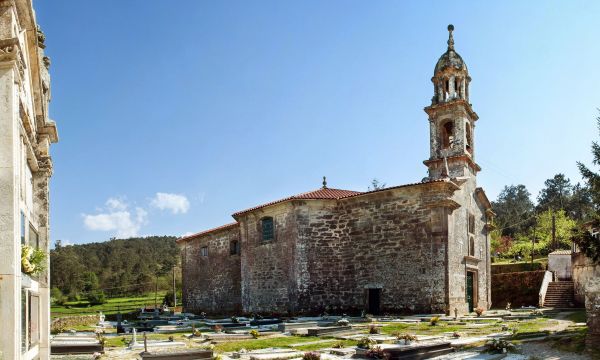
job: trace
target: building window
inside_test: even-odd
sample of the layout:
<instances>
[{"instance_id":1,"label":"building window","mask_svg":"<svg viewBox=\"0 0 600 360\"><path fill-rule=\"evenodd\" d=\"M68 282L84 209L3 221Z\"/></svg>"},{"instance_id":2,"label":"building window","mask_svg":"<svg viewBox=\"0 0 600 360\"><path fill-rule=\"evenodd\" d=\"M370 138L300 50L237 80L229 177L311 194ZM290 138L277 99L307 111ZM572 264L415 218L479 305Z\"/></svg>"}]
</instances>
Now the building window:
<instances>
[{"instance_id":1,"label":"building window","mask_svg":"<svg viewBox=\"0 0 600 360\"><path fill-rule=\"evenodd\" d=\"M240 254L240 245L239 241L235 240L234 240L230 242L230 255L236 255Z\"/></svg>"},{"instance_id":2,"label":"building window","mask_svg":"<svg viewBox=\"0 0 600 360\"><path fill-rule=\"evenodd\" d=\"M27 324L28 319L27 310L27 297L28 293L26 289L22 289L21 296L21 350L24 354L28 350L27 331L28 327Z\"/></svg>"},{"instance_id":3,"label":"building window","mask_svg":"<svg viewBox=\"0 0 600 360\"><path fill-rule=\"evenodd\" d=\"M21 240L21 244L24 245L26 244L26 218L24 213L22 211L21 213L21 224L20 230Z\"/></svg>"},{"instance_id":4,"label":"building window","mask_svg":"<svg viewBox=\"0 0 600 360\"><path fill-rule=\"evenodd\" d=\"M444 149L447 148L451 147L454 139L454 125L452 121L448 121L442 125L442 145Z\"/></svg>"},{"instance_id":5,"label":"building window","mask_svg":"<svg viewBox=\"0 0 600 360\"><path fill-rule=\"evenodd\" d=\"M475 239L472 235L469 240L469 256L475 256Z\"/></svg>"},{"instance_id":6,"label":"building window","mask_svg":"<svg viewBox=\"0 0 600 360\"><path fill-rule=\"evenodd\" d=\"M208 255L208 247L206 246L202 247L201 247L200 251L200 255L204 257L207 257Z\"/></svg>"},{"instance_id":7,"label":"building window","mask_svg":"<svg viewBox=\"0 0 600 360\"><path fill-rule=\"evenodd\" d=\"M39 308L40 306L39 295L30 293L29 300L29 314L28 319L29 321L28 332L29 348L31 348L38 344L40 339L39 324Z\"/></svg>"},{"instance_id":8,"label":"building window","mask_svg":"<svg viewBox=\"0 0 600 360\"><path fill-rule=\"evenodd\" d=\"M468 232L472 234L475 234L475 217L473 214L469 214L468 217Z\"/></svg>"},{"instance_id":9,"label":"building window","mask_svg":"<svg viewBox=\"0 0 600 360\"><path fill-rule=\"evenodd\" d=\"M472 153L472 132L471 125L467 122L466 124L465 122L466 132L466 151L470 153Z\"/></svg>"},{"instance_id":10,"label":"building window","mask_svg":"<svg viewBox=\"0 0 600 360\"><path fill-rule=\"evenodd\" d=\"M262 240L265 241L270 241L274 239L274 229L273 218L271 217L266 217L261 220L261 224Z\"/></svg>"}]
</instances>

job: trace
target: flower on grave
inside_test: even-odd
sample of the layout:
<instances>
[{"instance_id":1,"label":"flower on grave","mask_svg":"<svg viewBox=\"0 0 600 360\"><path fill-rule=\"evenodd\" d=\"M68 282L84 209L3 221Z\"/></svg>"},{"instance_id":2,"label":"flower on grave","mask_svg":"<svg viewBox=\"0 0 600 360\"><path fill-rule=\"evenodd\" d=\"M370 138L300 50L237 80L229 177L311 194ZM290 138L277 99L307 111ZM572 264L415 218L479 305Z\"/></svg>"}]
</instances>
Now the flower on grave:
<instances>
[{"instance_id":1,"label":"flower on grave","mask_svg":"<svg viewBox=\"0 0 600 360\"><path fill-rule=\"evenodd\" d=\"M364 349L368 349L372 346L376 344L376 341L367 336L365 336L358 341L357 346L359 348Z\"/></svg>"},{"instance_id":2,"label":"flower on grave","mask_svg":"<svg viewBox=\"0 0 600 360\"><path fill-rule=\"evenodd\" d=\"M477 317L480 317L484 312L485 311L483 307L478 307L474 309L474 310L477 315Z\"/></svg>"},{"instance_id":3,"label":"flower on grave","mask_svg":"<svg viewBox=\"0 0 600 360\"><path fill-rule=\"evenodd\" d=\"M319 360L321 359L321 355L320 353L315 351L311 351L311 352L305 352L302 358L304 360Z\"/></svg>"},{"instance_id":4,"label":"flower on grave","mask_svg":"<svg viewBox=\"0 0 600 360\"><path fill-rule=\"evenodd\" d=\"M374 359L387 359L389 358L389 354L385 352L384 351L380 346L374 346L369 349L366 354L367 358Z\"/></svg>"}]
</instances>

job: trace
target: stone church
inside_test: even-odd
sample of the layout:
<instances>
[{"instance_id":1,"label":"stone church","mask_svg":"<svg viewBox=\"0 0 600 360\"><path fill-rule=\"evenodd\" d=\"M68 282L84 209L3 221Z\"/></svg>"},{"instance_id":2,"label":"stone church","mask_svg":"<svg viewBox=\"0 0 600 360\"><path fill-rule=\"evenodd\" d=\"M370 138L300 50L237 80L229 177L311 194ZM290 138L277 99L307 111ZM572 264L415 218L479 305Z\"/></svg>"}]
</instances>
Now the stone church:
<instances>
[{"instance_id":1,"label":"stone church","mask_svg":"<svg viewBox=\"0 0 600 360\"><path fill-rule=\"evenodd\" d=\"M243 313L287 314L350 313L456 313L463 314L477 307L490 308L490 232L494 213L482 188L477 187L476 176L480 169L475 160L475 124L478 118L469 101L470 78L466 64L454 48L453 28L450 24L447 50L437 61L432 79L434 92L430 105L425 108L430 128L430 156L424 163L429 168L429 176L420 182L364 192L329 188L324 180L322 188L259 205L233 214L235 222L179 239L182 256L183 278L183 304L185 311L210 314Z\"/></svg>"}]
</instances>

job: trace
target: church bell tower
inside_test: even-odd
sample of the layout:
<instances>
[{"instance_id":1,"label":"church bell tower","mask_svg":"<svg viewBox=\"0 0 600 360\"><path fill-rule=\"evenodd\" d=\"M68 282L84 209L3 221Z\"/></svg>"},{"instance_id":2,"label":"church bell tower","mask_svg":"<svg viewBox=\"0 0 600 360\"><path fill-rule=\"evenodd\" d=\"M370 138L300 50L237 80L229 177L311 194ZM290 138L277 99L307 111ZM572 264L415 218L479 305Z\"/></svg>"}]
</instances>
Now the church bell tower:
<instances>
[{"instance_id":1,"label":"church bell tower","mask_svg":"<svg viewBox=\"0 0 600 360\"><path fill-rule=\"evenodd\" d=\"M469 85L471 80L469 76L467 66L459 54L455 51L453 34L454 26L448 25L449 36L447 50L437 61L432 79L434 90L431 105L424 109L429 116L430 130L430 158L423 163L429 168L429 180L435 180L447 178L464 178L475 177L480 168L475 162L475 150L474 137L475 123L478 119L469 102Z\"/></svg>"}]
</instances>

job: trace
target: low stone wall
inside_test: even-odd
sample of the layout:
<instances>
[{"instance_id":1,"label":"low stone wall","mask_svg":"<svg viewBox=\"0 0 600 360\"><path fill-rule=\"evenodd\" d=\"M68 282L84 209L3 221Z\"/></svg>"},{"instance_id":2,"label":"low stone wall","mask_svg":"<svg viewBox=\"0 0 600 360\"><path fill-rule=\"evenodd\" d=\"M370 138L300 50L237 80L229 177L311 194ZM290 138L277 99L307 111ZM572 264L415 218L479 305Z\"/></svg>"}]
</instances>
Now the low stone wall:
<instances>
[{"instance_id":1,"label":"low stone wall","mask_svg":"<svg viewBox=\"0 0 600 360\"><path fill-rule=\"evenodd\" d=\"M534 262L533 264L529 263L502 264L492 264L491 266L492 274L512 273L519 272L545 270L543 264L538 262Z\"/></svg>"},{"instance_id":2,"label":"low stone wall","mask_svg":"<svg viewBox=\"0 0 600 360\"><path fill-rule=\"evenodd\" d=\"M99 315L85 315L83 316L72 316L57 318L52 321L51 326L51 333L56 333L63 332L75 327L80 326L85 326L97 324L99 321Z\"/></svg>"},{"instance_id":3,"label":"low stone wall","mask_svg":"<svg viewBox=\"0 0 600 360\"><path fill-rule=\"evenodd\" d=\"M492 275L491 283L492 308L504 308L509 301L512 307L529 306L538 306L539 298L539 291L543 281L545 273L544 269L539 271L534 271L518 272L495 274Z\"/></svg>"},{"instance_id":4,"label":"low stone wall","mask_svg":"<svg viewBox=\"0 0 600 360\"><path fill-rule=\"evenodd\" d=\"M572 256L572 274L574 285L574 298L577 304L581 305L585 305L585 287L589 280L600 278L600 265L594 263L582 253L574 253Z\"/></svg>"},{"instance_id":5,"label":"low stone wall","mask_svg":"<svg viewBox=\"0 0 600 360\"><path fill-rule=\"evenodd\" d=\"M596 350L600 348L600 279L596 279L587 283L586 290L585 305L586 309L588 330L586 338L586 347L590 350Z\"/></svg>"}]
</instances>

